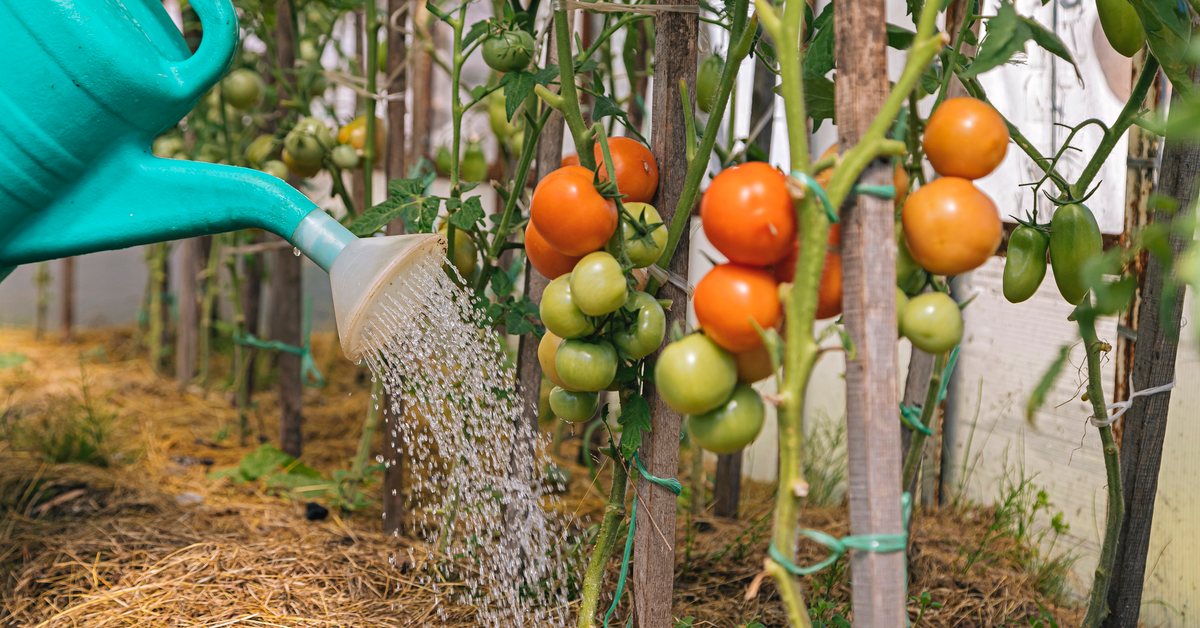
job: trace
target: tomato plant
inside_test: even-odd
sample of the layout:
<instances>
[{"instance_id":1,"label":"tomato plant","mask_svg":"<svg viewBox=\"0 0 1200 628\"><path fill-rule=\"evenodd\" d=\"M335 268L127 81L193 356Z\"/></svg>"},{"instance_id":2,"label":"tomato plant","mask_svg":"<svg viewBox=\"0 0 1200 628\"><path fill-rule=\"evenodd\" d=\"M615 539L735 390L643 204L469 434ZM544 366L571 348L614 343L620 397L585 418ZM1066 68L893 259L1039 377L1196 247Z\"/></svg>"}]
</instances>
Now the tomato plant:
<instances>
[{"instance_id":1,"label":"tomato plant","mask_svg":"<svg viewBox=\"0 0 1200 628\"><path fill-rule=\"evenodd\" d=\"M917 263L931 273L945 275L957 275L974 269L981 265L997 250L1003 235L1003 229L997 209L989 197L980 191L968 180L955 177L943 177L923 186L909 196L902 210L903 231L908 250Z\"/></svg>"},{"instance_id":2,"label":"tomato plant","mask_svg":"<svg viewBox=\"0 0 1200 628\"><path fill-rule=\"evenodd\" d=\"M703 449L720 454L729 454L741 450L757 438L765 421L765 407L759 393L747 384L742 383L737 385L729 399L718 407L705 413L688 416L688 429L691 436Z\"/></svg>"},{"instance_id":3,"label":"tomato plant","mask_svg":"<svg viewBox=\"0 0 1200 628\"><path fill-rule=\"evenodd\" d=\"M625 303L628 297L628 286L619 262L611 255L601 250L584 256L576 265L570 276L570 283L572 298L576 306L585 314L591 316L601 316L617 310Z\"/></svg>"},{"instance_id":4,"label":"tomato plant","mask_svg":"<svg viewBox=\"0 0 1200 628\"><path fill-rule=\"evenodd\" d=\"M540 317L546 328L562 338L574 338L590 334L595 330L592 323L574 302L570 282L570 274L557 277L547 285L544 291L540 308Z\"/></svg>"},{"instance_id":5,"label":"tomato plant","mask_svg":"<svg viewBox=\"0 0 1200 628\"><path fill-rule=\"evenodd\" d=\"M776 281L772 275L763 269L737 264L723 264L715 267L697 284L693 298L694 308L699 325L711 339L727 350L734 352L748 351L761 345L762 341L756 325L763 330L773 328L779 323L781 314Z\"/></svg>"},{"instance_id":6,"label":"tomato plant","mask_svg":"<svg viewBox=\"0 0 1200 628\"><path fill-rule=\"evenodd\" d=\"M1136 11L1128 0L1097 0L1096 5L1099 21L1106 38L1115 51L1126 57L1132 57L1145 45L1146 35Z\"/></svg>"},{"instance_id":7,"label":"tomato plant","mask_svg":"<svg viewBox=\"0 0 1200 628\"><path fill-rule=\"evenodd\" d=\"M1046 233L1036 228L1021 224L1010 235L1002 281L1003 292L1006 299L1012 303L1019 303L1031 298L1040 286L1046 274L1046 257L1049 239Z\"/></svg>"},{"instance_id":8,"label":"tomato plant","mask_svg":"<svg viewBox=\"0 0 1200 628\"><path fill-rule=\"evenodd\" d=\"M708 114L711 110L713 102L716 97L719 83L724 64L720 56L714 54L706 57L701 63L697 72L696 83L696 106L703 112Z\"/></svg>"},{"instance_id":9,"label":"tomato plant","mask_svg":"<svg viewBox=\"0 0 1200 628\"><path fill-rule=\"evenodd\" d=\"M1093 214L1089 209L1080 203L1061 206L1057 208L1051 220L1049 244L1051 268L1060 293L1067 302L1076 305L1082 302L1088 291L1082 272L1083 264L1092 257L1100 255L1103 251L1103 244L1101 232Z\"/></svg>"},{"instance_id":10,"label":"tomato plant","mask_svg":"<svg viewBox=\"0 0 1200 628\"><path fill-rule=\"evenodd\" d=\"M535 50L535 44L533 36L524 30L516 29L505 29L490 35L484 40L482 48L483 59L490 68L499 72L509 72L521 70L528 66L533 57Z\"/></svg>"},{"instance_id":11,"label":"tomato plant","mask_svg":"<svg viewBox=\"0 0 1200 628\"><path fill-rule=\"evenodd\" d=\"M626 309L632 309L633 319L613 333L613 341L622 354L631 359L640 359L650 355L661 346L666 333L666 320L663 308L653 297L644 292L638 291L633 293L626 305Z\"/></svg>"},{"instance_id":12,"label":"tomato plant","mask_svg":"<svg viewBox=\"0 0 1200 628\"><path fill-rule=\"evenodd\" d=\"M537 231L532 221L527 224L525 235L525 250L528 260L538 272L549 279L555 279L571 272L582 257L566 255L556 250L545 241Z\"/></svg>"},{"instance_id":13,"label":"tomato plant","mask_svg":"<svg viewBox=\"0 0 1200 628\"><path fill-rule=\"evenodd\" d=\"M732 262L751 265L764 266L777 262L791 251L796 232L795 208L783 175L769 165L761 162L752 162L724 170L714 178L700 201L700 213L706 236L713 245Z\"/></svg>"},{"instance_id":14,"label":"tomato plant","mask_svg":"<svg viewBox=\"0 0 1200 628\"><path fill-rule=\"evenodd\" d=\"M570 389L559 377L556 366L557 351L563 340L547 328L538 344L538 359L544 376L557 387Z\"/></svg>"},{"instance_id":15,"label":"tomato plant","mask_svg":"<svg viewBox=\"0 0 1200 628\"><path fill-rule=\"evenodd\" d=\"M737 378L740 383L755 383L775 374L768 345L764 344L757 348L734 355L737 368Z\"/></svg>"},{"instance_id":16,"label":"tomato plant","mask_svg":"<svg viewBox=\"0 0 1200 628\"><path fill-rule=\"evenodd\" d=\"M615 232L606 245L605 250L615 257L619 255L621 237L625 242L626 252L634 268L644 268L657 262L665 248L668 236L668 231L657 210L651 205L644 203L624 203L625 209L637 224L627 219L622 224L620 235Z\"/></svg>"},{"instance_id":17,"label":"tomato plant","mask_svg":"<svg viewBox=\"0 0 1200 628\"><path fill-rule=\"evenodd\" d=\"M567 339L559 345L555 359L555 366L559 377L567 387L581 391L597 391L607 388L616 376L617 364L617 354L613 345L604 340L593 342L577 339Z\"/></svg>"},{"instance_id":18,"label":"tomato plant","mask_svg":"<svg viewBox=\"0 0 1200 628\"><path fill-rule=\"evenodd\" d=\"M231 72L222 80L221 85L222 94L226 102L238 109L248 110L260 103L264 93L264 87L262 79L257 72L246 68L241 68Z\"/></svg>"},{"instance_id":19,"label":"tomato plant","mask_svg":"<svg viewBox=\"0 0 1200 628\"><path fill-rule=\"evenodd\" d=\"M963 332L963 321L959 307L950 296L940 292L931 292L913 297L904 308L900 323L900 329L903 335L908 338L914 346L928 353L935 354L951 351L961 340Z\"/></svg>"},{"instance_id":20,"label":"tomato plant","mask_svg":"<svg viewBox=\"0 0 1200 628\"><path fill-rule=\"evenodd\" d=\"M599 398L598 393L594 392L568 390L561 387L555 387L549 394L549 405L554 415L570 423L582 423L591 420L598 410L598 404Z\"/></svg>"}]
</instances>

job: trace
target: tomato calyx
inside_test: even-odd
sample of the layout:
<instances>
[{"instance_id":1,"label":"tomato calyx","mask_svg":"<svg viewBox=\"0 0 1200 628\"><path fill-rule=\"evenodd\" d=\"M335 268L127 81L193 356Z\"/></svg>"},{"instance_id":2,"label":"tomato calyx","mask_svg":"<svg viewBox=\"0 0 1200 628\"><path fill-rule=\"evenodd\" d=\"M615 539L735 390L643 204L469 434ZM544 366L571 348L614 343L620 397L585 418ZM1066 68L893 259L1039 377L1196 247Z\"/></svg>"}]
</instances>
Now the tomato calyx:
<instances>
[{"instance_id":1,"label":"tomato calyx","mask_svg":"<svg viewBox=\"0 0 1200 628\"><path fill-rule=\"evenodd\" d=\"M1025 219L1015 215L1010 215L1011 218L1020 225L1039 231L1045 234L1049 235L1050 231L1050 223L1040 223L1036 221L1036 216L1032 210L1027 210Z\"/></svg>"}]
</instances>

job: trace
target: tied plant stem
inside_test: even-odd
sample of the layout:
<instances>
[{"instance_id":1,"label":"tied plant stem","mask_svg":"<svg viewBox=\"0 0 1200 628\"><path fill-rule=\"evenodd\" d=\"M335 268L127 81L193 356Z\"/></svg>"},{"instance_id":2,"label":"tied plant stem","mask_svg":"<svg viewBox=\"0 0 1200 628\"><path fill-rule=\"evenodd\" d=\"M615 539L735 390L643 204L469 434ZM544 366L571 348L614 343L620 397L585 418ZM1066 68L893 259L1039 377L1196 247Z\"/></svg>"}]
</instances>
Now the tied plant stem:
<instances>
[{"instance_id":1,"label":"tied plant stem","mask_svg":"<svg viewBox=\"0 0 1200 628\"><path fill-rule=\"evenodd\" d=\"M1107 518L1104 538L1090 594L1087 612L1082 624L1082 628L1097 628L1108 615L1107 597L1115 566L1117 547L1124 516L1124 504L1121 480L1119 456L1110 424L1098 428L1102 446L1107 479ZM1095 418L1104 419L1107 415L1100 363L1101 344L1095 329L1095 313L1085 309L1090 295L1074 314L1077 321L1086 351L1088 371L1088 393ZM1148 59L1146 68L1151 66Z\"/></svg>"},{"instance_id":2,"label":"tied plant stem","mask_svg":"<svg viewBox=\"0 0 1200 628\"><path fill-rule=\"evenodd\" d=\"M929 427L938 405L938 395L941 387L948 354L942 353L936 356L921 414L920 421L923 426ZM902 490L908 490L917 472L927 435L923 431L914 430L908 454L903 466L902 477Z\"/></svg>"},{"instance_id":3,"label":"tied plant stem","mask_svg":"<svg viewBox=\"0 0 1200 628\"><path fill-rule=\"evenodd\" d=\"M366 135L363 151L363 198L366 209L373 206L373 168L375 163L376 137L376 99L364 99L366 106L365 131ZM375 0L365 0L364 20L365 24L364 44L366 48L366 66L364 70L366 81L366 91L371 94L376 94L378 22L376 14L377 9ZM453 251L449 259L453 259Z\"/></svg>"},{"instance_id":4,"label":"tied plant stem","mask_svg":"<svg viewBox=\"0 0 1200 628\"><path fill-rule=\"evenodd\" d=\"M562 9L555 9L554 15L555 38L559 62L560 76L560 89L558 106L572 135L581 167L594 171L596 166L593 148L595 138L586 125L580 109L578 89L575 83L574 56L571 51L571 37L568 12Z\"/></svg>"},{"instance_id":5,"label":"tied plant stem","mask_svg":"<svg viewBox=\"0 0 1200 628\"><path fill-rule=\"evenodd\" d=\"M578 628L591 628L595 626L595 617L607 564L617 543L617 532L624 517L624 511L628 472L625 464L614 446L614 459L612 485L595 545L583 580L583 591L578 620Z\"/></svg>"}]
</instances>

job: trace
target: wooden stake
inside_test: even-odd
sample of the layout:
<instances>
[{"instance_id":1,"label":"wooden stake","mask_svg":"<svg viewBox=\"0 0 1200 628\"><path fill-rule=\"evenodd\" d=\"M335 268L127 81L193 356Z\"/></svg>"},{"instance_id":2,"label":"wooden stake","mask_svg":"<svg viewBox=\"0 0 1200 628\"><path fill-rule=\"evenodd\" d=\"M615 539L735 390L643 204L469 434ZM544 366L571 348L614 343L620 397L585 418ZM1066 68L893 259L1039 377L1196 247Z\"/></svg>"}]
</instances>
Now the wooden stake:
<instances>
[{"instance_id":1,"label":"wooden stake","mask_svg":"<svg viewBox=\"0 0 1200 628\"><path fill-rule=\"evenodd\" d=\"M1120 452L1121 484L1124 489L1125 514L1120 533L1114 570L1107 597L1109 614L1101 626L1108 628L1137 628L1141 608L1143 587L1171 392L1136 399L1123 420L1124 426ZM1135 300L1138 313L1136 341L1132 353L1131 388L1141 390L1175 381L1178 344L1185 290L1177 290L1173 295L1164 291L1173 282L1171 269L1165 267L1157 257L1150 255L1140 293ZM1167 138L1158 185L1158 193L1175 198L1180 207L1187 207L1195 200L1195 182L1200 175L1200 144ZM1174 254L1179 255L1192 239L1171 230L1170 242ZM1171 224L1176 214L1153 212L1149 217L1153 223ZM1152 173L1131 174L1130 184L1140 184L1143 178L1152 178ZM1145 138L1134 139L1131 135L1131 151L1135 141L1145 149ZM1153 146L1147 150L1153 156Z\"/></svg>"},{"instance_id":2,"label":"wooden stake","mask_svg":"<svg viewBox=\"0 0 1200 628\"><path fill-rule=\"evenodd\" d=\"M73 330L75 318L75 257L62 258L61 266L59 309L60 335L62 342L70 342L74 340Z\"/></svg>"},{"instance_id":3,"label":"wooden stake","mask_svg":"<svg viewBox=\"0 0 1200 628\"><path fill-rule=\"evenodd\" d=\"M275 339L296 346L301 345L302 288L301 277L301 259L289 248L282 248L275 253L272 277L272 334ZM280 372L280 449L294 458L302 454L302 402L301 357L289 352L277 352ZM278 0L276 4L277 28L277 55L280 66L286 69L293 68L295 60L295 37L290 0ZM283 74L284 81L295 84L294 74L285 70ZM289 182L295 186L298 182L289 177ZM286 110L281 110L281 114L286 115Z\"/></svg>"},{"instance_id":4,"label":"wooden stake","mask_svg":"<svg viewBox=\"0 0 1200 628\"><path fill-rule=\"evenodd\" d=\"M383 405L385 470L383 484L384 531L396 535L402 534L405 511L404 484L405 459L401 423L405 418L403 400L393 398L385 391L380 401ZM406 157L405 100L401 98L387 101L388 130L384 164L387 180L406 177L407 161ZM389 94L402 94L406 92L407 74L407 47L404 30L393 29L391 16L408 4L408 0L388 0L386 76L395 76L394 81L385 86ZM389 236L404 234L406 226L403 219L397 219L388 223L386 232ZM400 20L400 26L404 26L404 20Z\"/></svg>"},{"instance_id":5,"label":"wooden stake","mask_svg":"<svg viewBox=\"0 0 1200 628\"><path fill-rule=\"evenodd\" d=\"M902 533L900 427L898 414L895 293L895 257L893 209L891 201L864 196L852 197L842 206L844 281L844 322L855 346L856 358L847 361L846 388L851 535ZM855 144L868 127L889 92L886 58L886 3L882 0L834 0L838 74L836 99L839 141L843 149ZM858 628L895 628L906 622L905 553L854 552L851 559L854 619ZM891 184L891 164L879 158L861 176L862 183L880 185Z\"/></svg>"},{"instance_id":6,"label":"wooden stake","mask_svg":"<svg viewBox=\"0 0 1200 628\"><path fill-rule=\"evenodd\" d=\"M664 12L656 18L656 37L654 54L653 113L650 148L658 163L660 182L652 204L660 210L664 223L670 224L683 189L688 165L684 115L684 104L679 95L679 82L684 79L694 95L697 63L698 15L693 13ZM668 628L673 625L672 610L675 558L676 496L670 491L639 476L635 497L639 501L634 542L632 585L636 625L642 628ZM640 457L647 470L662 479L677 476L681 417L666 405L651 384L646 384L644 393L652 413L652 431L644 437ZM669 283L659 294L677 303L667 313L667 328L686 322L686 294ZM668 271L687 278L689 261L689 230L685 229ZM698 6L697 0L666 0L665 4ZM645 368L653 368L652 359Z\"/></svg>"}]
</instances>

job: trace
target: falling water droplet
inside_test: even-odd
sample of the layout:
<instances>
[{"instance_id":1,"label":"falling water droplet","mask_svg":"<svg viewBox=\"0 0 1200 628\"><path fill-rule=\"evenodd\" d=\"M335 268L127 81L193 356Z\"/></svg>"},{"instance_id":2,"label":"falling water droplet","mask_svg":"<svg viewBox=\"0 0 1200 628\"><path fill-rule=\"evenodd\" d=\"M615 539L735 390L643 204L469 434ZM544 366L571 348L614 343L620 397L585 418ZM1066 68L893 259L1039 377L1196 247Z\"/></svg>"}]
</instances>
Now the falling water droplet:
<instances>
[{"instance_id":1,"label":"falling water droplet","mask_svg":"<svg viewBox=\"0 0 1200 628\"><path fill-rule=\"evenodd\" d=\"M293 247L293 252L296 257L300 257L302 252L301 251L298 247Z\"/></svg>"}]
</instances>

